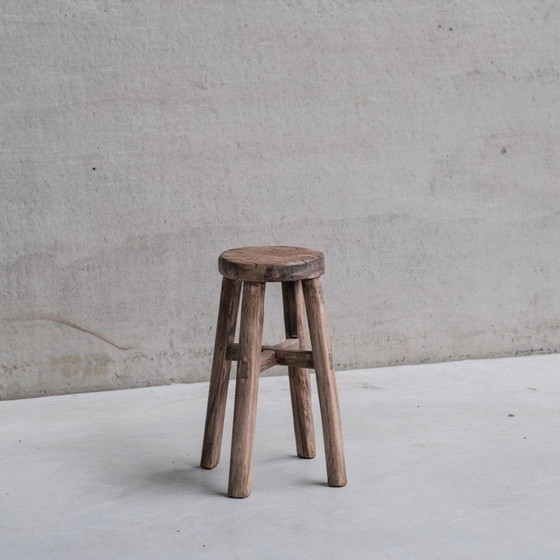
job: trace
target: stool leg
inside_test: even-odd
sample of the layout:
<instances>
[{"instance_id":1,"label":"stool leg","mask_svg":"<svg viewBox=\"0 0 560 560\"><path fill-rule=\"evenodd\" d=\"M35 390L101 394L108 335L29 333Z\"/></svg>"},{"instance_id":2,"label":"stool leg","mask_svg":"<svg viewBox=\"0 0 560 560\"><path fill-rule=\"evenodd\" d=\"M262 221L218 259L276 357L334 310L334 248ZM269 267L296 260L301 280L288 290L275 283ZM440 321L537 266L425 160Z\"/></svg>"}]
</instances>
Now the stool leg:
<instances>
[{"instance_id":1,"label":"stool leg","mask_svg":"<svg viewBox=\"0 0 560 560\"><path fill-rule=\"evenodd\" d=\"M255 437L258 387L260 371L264 305L265 283L245 282L243 286L243 296L242 300L236 387L228 495L233 498L244 498L250 495L252 478L253 452Z\"/></svg>"},{"instance_id":2,"label":"stool leg","mask_svg":"<svg viewBox=\"0 0 560 560\"><path fill-rule=\"evenodd\" d=\"M230 371L231 367L231 360L226 359L227 346L234 341L241 286L241 282L224 278L223 277L215 341L213 360L209 389L206 418L201 459L201 468L212 469L219 463Z\"/></svg>"},{"instance_id":3,"label":"stool leg","mask_svg":"<svg viewBox=\"0 0 560 560\"><path fill-rule=\"evenodd\" d=\"M343 448L343 442L339 408L334 366L330 338L327 325L321 281L319 277L303 281L303 289L308 319L321 414L327 467L328 485L337 487L345 486L347 481Z\"/></svg>"},{"instance_id":4,"label":"stool leg","mask_svg":"<svg viewBox=\"0 0 560 560\"><path fill-rule=\"evenodd\" d=\"M290 367L288 369L296 446L298 456L302 458L314 458L316 454L309 372L306 368ZM308 345L308 340L305 323L305 309L301 281L294 282L282 282L282 289L286 338L299 338L299 349L306 349Z\"/></svg>"}]
</instances>

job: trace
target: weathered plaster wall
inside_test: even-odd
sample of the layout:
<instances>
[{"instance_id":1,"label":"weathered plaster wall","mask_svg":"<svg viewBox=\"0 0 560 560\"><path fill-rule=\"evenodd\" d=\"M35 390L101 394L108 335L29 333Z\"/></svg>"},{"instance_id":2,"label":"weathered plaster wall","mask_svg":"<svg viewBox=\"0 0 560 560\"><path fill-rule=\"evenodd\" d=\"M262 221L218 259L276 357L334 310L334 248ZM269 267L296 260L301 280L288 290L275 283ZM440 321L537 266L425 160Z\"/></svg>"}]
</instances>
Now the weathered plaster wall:
<instances>
[{"instance_id":1,"label":"weathered plaster wall","mask_svg":"<svg viewBox=\"0 0 560 560\"><path fill-rule=\"evenodd\" d=\"M554 2L310 0L67 1L4 0L0 9L1 254L0 259L0 397L7 398L207 379L220 281L216 268L217 254L230 246L276 243L306 245L326 251L328 272L324 282L338 364L340 368L559 351L560 347L560 157L560 6ZM269 319L278 308L279 290L270 289ZM279 314L266 335L273 340L281 333Z\"/></svg>"}]
</instances>

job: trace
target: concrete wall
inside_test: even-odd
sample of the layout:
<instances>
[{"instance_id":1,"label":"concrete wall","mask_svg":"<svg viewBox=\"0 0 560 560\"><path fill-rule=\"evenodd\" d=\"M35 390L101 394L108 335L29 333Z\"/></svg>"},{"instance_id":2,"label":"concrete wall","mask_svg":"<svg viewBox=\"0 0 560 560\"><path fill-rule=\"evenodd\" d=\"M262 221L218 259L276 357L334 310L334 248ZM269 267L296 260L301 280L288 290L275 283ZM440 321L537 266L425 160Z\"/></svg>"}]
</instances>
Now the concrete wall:
<instances>
[{"instance_id":1,"label":"concrete wall","mask_svg":"<svg viewBox=\"0 0 560 560\"><path fill-rule=\"evenodd\" d=\"M560 6L555 2L467 1L278 0L56 1L3 0L0 19L1 204L0 209L0 397L10 398L208 379L220 280L216 267L218 253L229 247L252 244L296 244L321 249L327 254L326 296L339 368L559 351L560 347L560 153ZM272 285L267 309L270 341L280 336L279 291Z\"/></svg>"}]
</instances>

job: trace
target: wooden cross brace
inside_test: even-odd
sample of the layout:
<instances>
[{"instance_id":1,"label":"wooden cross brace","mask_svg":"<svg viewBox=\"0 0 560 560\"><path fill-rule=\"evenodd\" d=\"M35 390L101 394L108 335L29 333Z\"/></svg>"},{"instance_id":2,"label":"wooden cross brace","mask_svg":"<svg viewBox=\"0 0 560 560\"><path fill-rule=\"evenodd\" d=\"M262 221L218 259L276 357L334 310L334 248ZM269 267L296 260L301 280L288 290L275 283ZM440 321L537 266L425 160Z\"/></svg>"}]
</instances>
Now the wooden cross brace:
<instances>
[{"instance_id":1,"label":"wooden cross brace","mask_svg":"<svg viewBox=\"0 0 560 560\"><path fill-rule=\"evenodd\" d=\"M274 346L263 345L261 351L261 364L260 369L261 373L276 365L314 369L314 367L312 351L299 349L299 338L290 338ZM237 362L239 353L239 343L228 343L226 358Z\"/></svg>"}]
</instances>

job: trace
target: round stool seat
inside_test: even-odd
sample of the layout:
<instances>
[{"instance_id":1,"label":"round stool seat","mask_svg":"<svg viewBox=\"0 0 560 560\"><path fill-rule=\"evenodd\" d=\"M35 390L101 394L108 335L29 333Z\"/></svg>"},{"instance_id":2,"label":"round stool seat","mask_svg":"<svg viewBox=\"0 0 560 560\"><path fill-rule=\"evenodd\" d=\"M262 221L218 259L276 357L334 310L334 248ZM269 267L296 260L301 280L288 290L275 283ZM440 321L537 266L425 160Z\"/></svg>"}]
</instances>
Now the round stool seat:
<instances>
[{"instance_id":1,"label":"round stool seat","mask_svg":"<svg viewBox=\"0 0 560 560\"><path fill-rule=\"evenodd\" d=\"M279 246L263 246L261 247L247 247L228 250L220 255L218 267L220 272L224 277L245 282L286 282L316 278L324 274L324 255L319 251L299 247Z\"/></svg>"}]
</instances>

